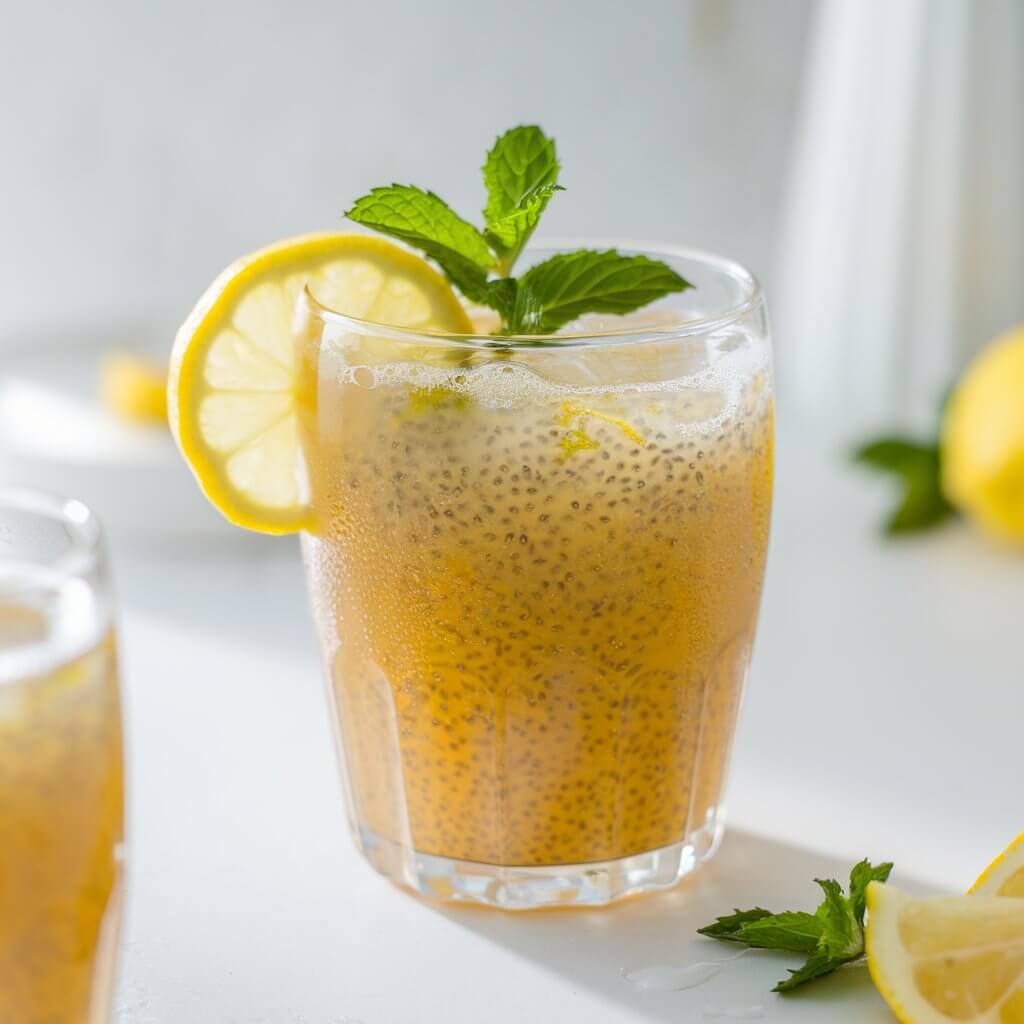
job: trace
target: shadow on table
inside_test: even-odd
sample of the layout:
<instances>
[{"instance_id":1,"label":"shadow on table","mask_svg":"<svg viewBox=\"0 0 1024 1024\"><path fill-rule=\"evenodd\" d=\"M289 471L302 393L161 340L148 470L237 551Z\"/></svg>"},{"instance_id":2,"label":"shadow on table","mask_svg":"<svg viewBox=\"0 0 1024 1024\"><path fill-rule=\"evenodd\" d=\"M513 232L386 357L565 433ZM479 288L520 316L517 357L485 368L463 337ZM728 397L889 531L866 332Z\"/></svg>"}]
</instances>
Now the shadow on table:
<instances>
[{"instance_id":1,"label":"shadow on table","mask_svg":"<svg viewBox=\"0 0 1024 1024\"><path fill-rule=\"evenodd\" d=\"M836 877L845 883L852 863L732 829L714 861L667 893L634 899L610 910L561 910L521 914L501 914L478 909L438 908L453 922L561 976L574 988L582 987L630 1008L637 1018L676 1023L711 1019L723 1011L762 1008L766 1019L815 1021L826 1003L849 1004L855 1018L865 1024L891 1024L893 1019L873 988L865 968L842 970L801 992L782 997L770 992L773 983L801 964L800 958L770 951L755 951L737 963L726 963L721 973L707 984L684 991L644 992L622 980L622 970L662 964L685 965L701 961L723 960L736 954L736 948L697 935L695 930L735 907L768 906L772 910L814 908L820 894L812 880L817 877Z\"/></svg>"}]
</instances>

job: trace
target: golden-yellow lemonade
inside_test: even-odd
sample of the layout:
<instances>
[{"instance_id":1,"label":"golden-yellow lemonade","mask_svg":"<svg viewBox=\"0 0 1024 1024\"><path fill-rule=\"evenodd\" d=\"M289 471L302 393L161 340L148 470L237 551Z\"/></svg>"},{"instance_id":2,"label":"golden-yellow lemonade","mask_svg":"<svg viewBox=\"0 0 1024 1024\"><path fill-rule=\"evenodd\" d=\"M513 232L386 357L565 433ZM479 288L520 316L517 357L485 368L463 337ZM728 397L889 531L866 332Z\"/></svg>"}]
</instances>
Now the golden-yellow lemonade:
<instances>
[{"instance_id":1,"label":"golden-yellow lemonade","mask_svg":"<svg viewBox=\"0 0 1024 1024\"><path fill-rule=\"evenodd\" d=\"M18 587L0 585L0 1021L7 1024L96 1024L106 1019L120 885L119 847L122 840L123 796L120 713L113 639L101 632L82 642L86 624L97 621L87 586L80 581L53 582L43 576L24 577L25 600L17 596Z\"/></svg>"},{"instance_id":2,"label":"golden-yellow lemonade","mask_svg":"<svg viewBox=\"0 0 1024 1024\"><path fill-rule=\"evenodd\" d=\"M356 823L365 841L385 841L426 854L496 865L545 866L611 860L668 846L713 823L757 615L769 525L773 438L770 375L763 342L737 334L723 339L713 361L692 366L653 345L577 354L541 348L490 356L409 352L401 343L326 339L307 369L302 435L317 527L304 541L314 605L323 639Z\"/></svg>"}]
</instances>

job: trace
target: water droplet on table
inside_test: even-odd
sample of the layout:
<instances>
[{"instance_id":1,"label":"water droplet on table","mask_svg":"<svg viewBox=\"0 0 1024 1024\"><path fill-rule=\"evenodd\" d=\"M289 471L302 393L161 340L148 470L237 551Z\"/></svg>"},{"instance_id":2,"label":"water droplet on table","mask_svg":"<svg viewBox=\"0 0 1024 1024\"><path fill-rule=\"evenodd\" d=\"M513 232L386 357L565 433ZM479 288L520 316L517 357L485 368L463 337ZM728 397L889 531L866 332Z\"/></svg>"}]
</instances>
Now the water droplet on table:
<instances>
[{"instance_id":1,"label":"water droplet on table","mask_svg":"<svg viewBox=\"0 0 1024 1024\"><path fill-rule=\"evenodd\" d=\"M722 966L721 962L697 962L686 966L672 965L655 965L629 970L622 968L621 975L623 980L642 991L675 991L689 989L706 983L720 973Z\"/></svg>"}]
</instances>

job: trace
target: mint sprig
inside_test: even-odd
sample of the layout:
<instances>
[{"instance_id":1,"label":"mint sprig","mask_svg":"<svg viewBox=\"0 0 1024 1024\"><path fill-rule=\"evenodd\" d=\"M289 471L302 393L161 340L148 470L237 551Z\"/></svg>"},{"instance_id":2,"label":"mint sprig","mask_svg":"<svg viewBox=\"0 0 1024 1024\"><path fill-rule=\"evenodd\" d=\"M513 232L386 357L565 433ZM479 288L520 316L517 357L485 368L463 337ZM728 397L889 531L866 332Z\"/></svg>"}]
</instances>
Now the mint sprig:
<instances>
[{"instance_id":1,"label":"mint sprig","mask_svg":"<svg viewBox=\"0 0 1024 1024\"><path fill-rule=\"evenodd\" d=\"M459 216L437 194L407 185L379 186L357 200L345 215L355 222L405 242L435 261L449 280L468 299L495 309L503 321L497 334L552 334L586 312L626 314L674 292L693 286L664 263L638 255L623 255L614 250L582 250L556 255L533 267L517 279L511 272L554 194L563 190L557 181L560 168L554 141L535 126L518 126L501 135L487 154L482 170L487 193L482 231Z\"/></svg>"},{"instance_id":2,"label":"mint sprig","mask_svg":"<svg viewBox=\"0 0 1024 1024\"><path fill-rule=\"evenodd\" d=\"M862 446L854 452L854 459L857 463L892 475L900 481L900 499L885 524L886 533L896 535L923 531L939 525L956 513L946 499L941 489L941 455L938 443L922 443L901 437L885 437Z\"/></svg>"},{"instance_id":3,"label":"mint sprig","mask_svg":"<svg viewBox=\"0 0 1024 1024\"><path fill-rule=\"evenodd\" d=\"M778 983L772 991L786 992L862 958L864 954L864 924L867 885L872 881L886 882L893 865L886 863L875 866L865 859L851 869L848 894L835 879L815 879L825 896L813 914L801 911L788 911L776 914L759 907L719 917L714 923L697 930L700 934L713 938L740 943L750 947L772 949L796 953L808 957L803 966Z\"/></svg>"},{"instance_id":4,"label":"mint sprig","mask_svg":"<svg viewBox=\"0 0 1024 1024\"><path fill-rule=\"evenodd\" d=\"M897 435L885 436L863 444L852 452L852 458L858 464L890 475L899 481L899 500L883 526L887 535L898 536L933 529L957 515L957 510L947 501L942 488L942 449L940 441L941 427L952 391L951 387L941 400L935 425L928 438L920 440Z\"/></svg>"}]
</instances>

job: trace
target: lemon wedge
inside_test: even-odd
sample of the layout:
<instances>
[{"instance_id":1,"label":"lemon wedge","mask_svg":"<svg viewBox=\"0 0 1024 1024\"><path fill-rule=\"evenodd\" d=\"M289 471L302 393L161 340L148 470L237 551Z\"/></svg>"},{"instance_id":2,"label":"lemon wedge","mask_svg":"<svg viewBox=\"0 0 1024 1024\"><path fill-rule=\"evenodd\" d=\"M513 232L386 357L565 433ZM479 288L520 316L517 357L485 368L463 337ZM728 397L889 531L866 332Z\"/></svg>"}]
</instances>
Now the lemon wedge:
<instances>
[{"instance_id":1,"label":"lemon wedge","mask_svg":"<svg viewBox=\"0 0 1024 1024\"><path fill-rule=\"evenodd\" d=\"M970 894L1024 898L1024 833L1022 833L985 869L969 890Z\"/></svg>"},{"instance_id":2,"label":"lemon wedge","mask_svg":"<svg viewBox=\"0 0 1024 1024\"><path fill-rule=\"evenodd\" d=\"M313 523L300 480L299 398L292 328L297 300L307 282L317 298L346 315L420 331L471 333L472 325L461 304L443 278L424 261L389 242L358 234L319 234L286 240L235 261L211 284L177 334L170 362L167 397L169 422L180 449L207 497L231 523L260 532L282 534L307 528Z\"/></svg>"},{"instance_id":3,"label":"lemon wedge","mask_svg":"<svg viewBox=\"0 0 1024 1024\"><path fill-rule=\"evenodd\" d=\"M873 882L868 887L867 903L870 915L865 934L870 973L879 991L902 1024L1024 1024L1024 901L991 896L971 895L917 899L888 884Z\"/></svg>"}]
</instances>

